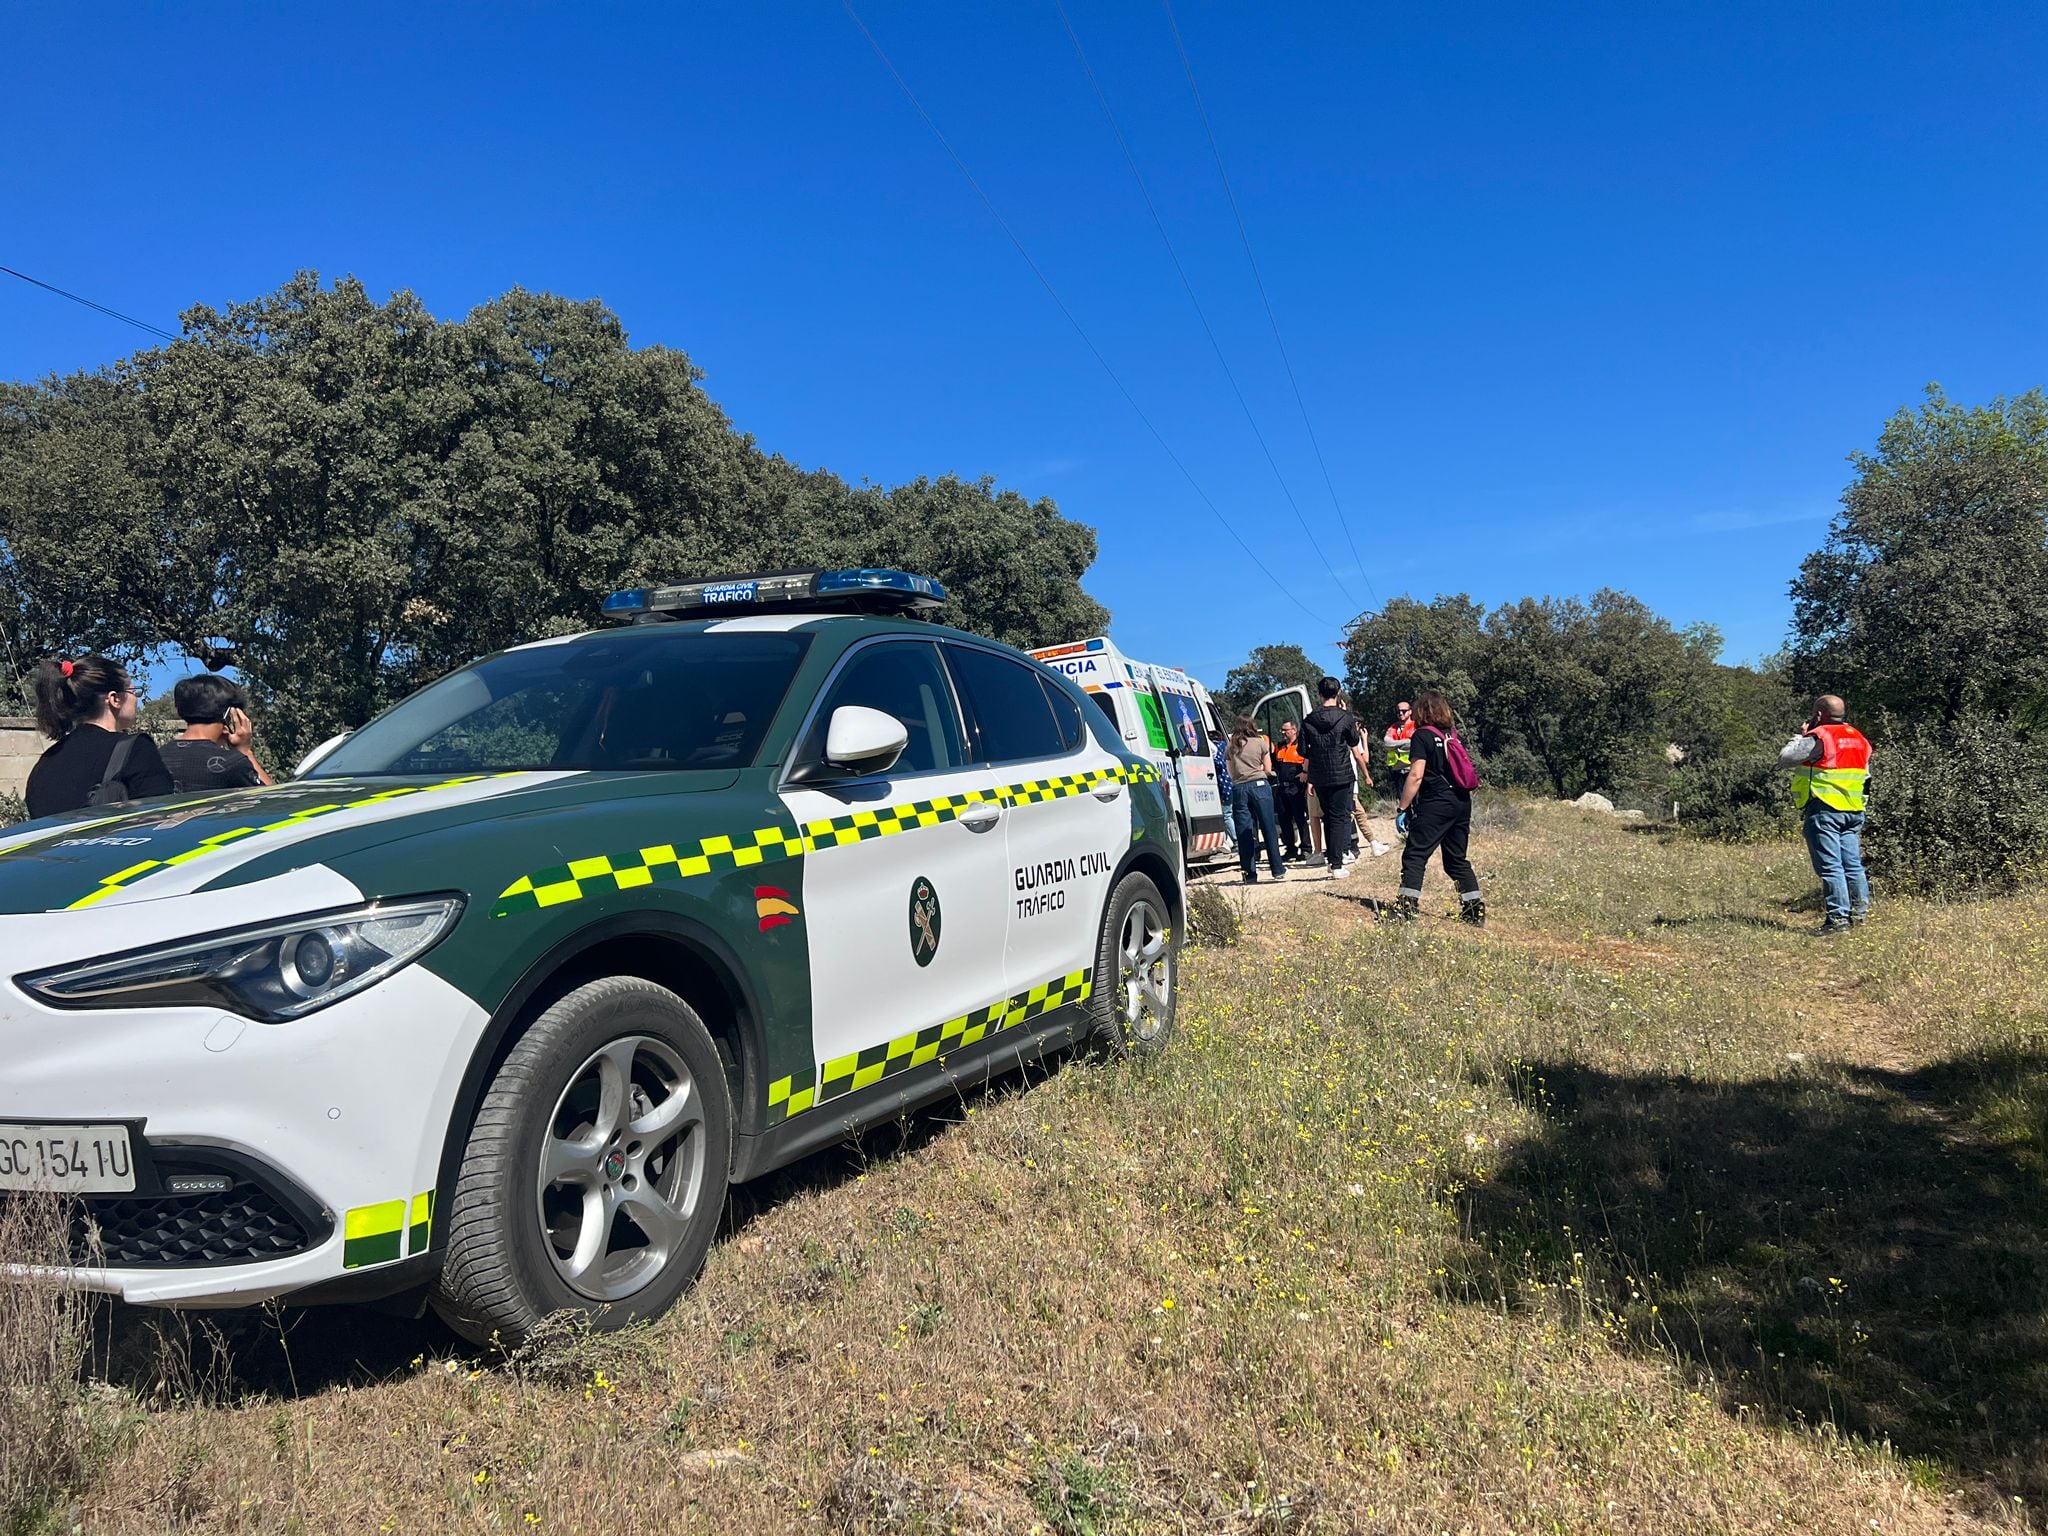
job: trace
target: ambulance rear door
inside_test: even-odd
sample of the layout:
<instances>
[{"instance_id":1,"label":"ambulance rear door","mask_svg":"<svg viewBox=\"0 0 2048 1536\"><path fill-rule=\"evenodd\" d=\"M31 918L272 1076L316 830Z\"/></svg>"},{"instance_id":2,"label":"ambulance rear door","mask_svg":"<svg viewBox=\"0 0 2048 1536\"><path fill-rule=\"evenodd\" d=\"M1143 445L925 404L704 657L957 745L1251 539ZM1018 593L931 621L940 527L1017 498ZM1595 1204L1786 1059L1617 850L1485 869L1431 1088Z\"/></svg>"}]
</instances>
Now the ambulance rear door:
<instances>
[{"instance_id":1,"label":"ambulance rear door","mask_svg":"<svg viewBox=\"0 0 2048 1536\"><path fill-rule=\"evenodd\" d=\"M1204 721L1205 712L1186 674L1157 667L1146 667L1143 680L1156 704L1166 740L1171 775L1183 824L1184 848L1190 861L1220 852L1225 849L1225 808L1222 803L1213 756L1214 742Z\"/></svg>"},{"instance_id":2,"label":"ambulance rear door","mask_svg":"<svg viewBox=\"0 0 2048 1536\"><path fill-rule=\"evenodd\" d=\"M1277 746L1280 742L1282 724L1291 721L1299 729L1311 709L1308 689L1298 686L1263 695L1254 708L1253 717L1260 730Z\"/></svg>"}]
</instances>

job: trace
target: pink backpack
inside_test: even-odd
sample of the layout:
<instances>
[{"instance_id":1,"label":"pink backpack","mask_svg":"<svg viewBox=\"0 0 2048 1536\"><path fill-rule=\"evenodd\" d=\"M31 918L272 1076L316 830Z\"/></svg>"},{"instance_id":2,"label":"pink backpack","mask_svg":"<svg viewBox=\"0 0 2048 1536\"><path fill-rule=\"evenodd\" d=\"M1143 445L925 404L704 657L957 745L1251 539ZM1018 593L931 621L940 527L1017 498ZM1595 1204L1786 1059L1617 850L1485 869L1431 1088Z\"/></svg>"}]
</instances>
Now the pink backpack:
<instances>
[{"instance_id":1,"label":"pink backpack","mask_svg":"<svg viewBox=\"0 0 2048 1536\"><path fill-rule=\"evenodd\" d=\"M1425 726L1442 740L1450 778L1456 786L1469 792L1479 787L1480 780L1476 769L1456 732L1445 733Z\"/></svg>"}]
</instances>

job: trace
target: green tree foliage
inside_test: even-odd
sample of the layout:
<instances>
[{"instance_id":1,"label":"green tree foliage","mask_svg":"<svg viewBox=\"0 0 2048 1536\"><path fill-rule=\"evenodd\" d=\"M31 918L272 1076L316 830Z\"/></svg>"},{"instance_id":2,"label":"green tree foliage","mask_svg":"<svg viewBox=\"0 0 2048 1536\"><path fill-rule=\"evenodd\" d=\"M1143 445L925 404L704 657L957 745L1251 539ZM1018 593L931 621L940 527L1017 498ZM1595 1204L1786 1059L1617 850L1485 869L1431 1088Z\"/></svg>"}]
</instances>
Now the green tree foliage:
<instances>
[{"instance_id":1,"label":"green tree foliage","mask_svg":"<svg viewBox=\"0 0 2048 1536\"><path fill-rule=\"evenodd\" d=\"M819 502L830 509L820 545L834 563L895 565L936 576L950 599L937 618L1022 648L1104 633L1110 614L1078 584L1098 553L1095 532L1087 526L1064 518L1050 499L1029 500L1014 491L998 491L990 478L971 482L950 476L913 481L885 492L869 487L849 495L834 477Z\"/></svg>"},{"instance_id":2,"label":"green tree foliage","mask_svg":"<svg viewBox=\"0 0 2048 1536\"><path fill-rule=\"evenodd\" d=\"M1721 635L1708 624L1679 631L1626 593L1606 590L1589 599L1527 598L1488 613L1462 593L1425 603L1398 598L1354 627L1346 648L1350 696L1375 728L1392 718L1395 701L1431 688L1448 696L1495 784L1521 784L1571 798L1591 788L1656 801L1669 774L1668 748L1676 744L1696 763L1755 747L1788 706L1779 685L1755 672L1718 664Z\"/></svg>"},{"instance_id":3,"label":"green tree foliage","mask_svg":"<svg viewBox=\"0 0 2048 1536\"><path fill-rule=\"evenodd\" d=\"M1738 843L1760 842L1784 837L1797 830L1798 816L1790 791L1790 779L1773 750L1750 750L1686 761L1672 777L1668 791L1673 802L1679 805L1682 824L1699 835L1718 841Z\"/></svg>"},{"instance_id":4,"label":"green tree foliage","mask_svg":"<svg viewBox=\"0 0 2048 1536\"><path fill-rule=\"evenodd\" d=\"M1376 730L1393 720L1395 703L1427 689L1444 693L1462 718L1471 718L1479 698L1478 680L1489 643L1485 610L1465 594L1422 602L1404 597L1390 599L1379 611L1365 615L1348 635L1345 656L1347 692L1354 709Z\"/></svg>"},{"instance_id":5,"label":"green tree foliage","mask_svg":"<svg viewBox=\"0 0 2048 1536\"><path fill-rule=\"evenodd\" d=\"M1300 686L1308 689L1312 704L1316 696L1316 685L1326 673L1323 667L1311 659L1301 646L1290 644L1271 644L1254 647L1245 663L1230 670L1218 695L1219 706L1230 716L1249 713L1263 695L1283 689Z\"/></svg>"},{"instance_id":6,"label":"green tree foliage","mask_svg":"<svg viewBox=\"0 0 2048 1536\"><path fill-rule=\"evenodd\" d=\"M640 582L766 568L853 563L908 565L948 587L947 621L1019 644L1102 631L1109 616L1078 585L1097 553L1093 531L989 480L923 479L892 489L854 486L762 452L700 388L701 373L677 350L631 347L621 322L601 305L515 289L457 321L438 320L407 292L379 304L353 279L327 286L304 273L275 293L240 305L187 311L182 339L102 371L0 390L0 596L17 662L60 648L91 647L130 657L167 650L199 657L214 636L237 644L270 741L283 761L452 666L507 644L589 626L604 592Z\"/></svg>"},{"instance_id":7,"label":"green tree foliage","mask_svg":"<svg viewBox=\"0 0 2048 1536\"><path fill-rule=\"evenodd\" d=\"M2048 866L2048 769L2010 721L1970 712L1950 722L1881 720L1873 727L1884 744L1873 756L1865 852L1872 875L1886 888L1926 896L1965 896L2006 892L2039 877Z\"/></svg>"},{"instance_id":8,"label":"green tree foliage","mask_svg":"<svg viewBox=\"0 0 2048 1536\"><path fill-rule=\"evenodd\" d=\"M1902 410L1884 425L1875 453L1854 455L1856 472L1824 547L1808 557L1791 589L1795 605L1792 650L1796 677L1804 690L1839 692L1868 717L1884 708L1905 719L1951 721L1980 710L2033 726L2048 715L2048 397L2037 391L1975 409L1956 405L1933 385L1919 411Z\"/></svg>"},{"instance_id":9,"label":"green tree foliage","mask_svg":"<svg viewBox=\"0 0 2048 1536\"><path fill-rule=\"evenodd\" d=\"M1888 887L1924 894L1970 894L2008 889L2048 868L2048 776L2038 767L2039 733L2048 722L2048 397L2040 391L1965 408L1931 385L1918 411L1902 409L1885 424L1874 452L1854 455L1855 474L1824 546L1806 559L1795 582L1791 669L1803 694L1841 693L1874 742L1866 848L1873 877Z\"/></svg>"}]
</instances>

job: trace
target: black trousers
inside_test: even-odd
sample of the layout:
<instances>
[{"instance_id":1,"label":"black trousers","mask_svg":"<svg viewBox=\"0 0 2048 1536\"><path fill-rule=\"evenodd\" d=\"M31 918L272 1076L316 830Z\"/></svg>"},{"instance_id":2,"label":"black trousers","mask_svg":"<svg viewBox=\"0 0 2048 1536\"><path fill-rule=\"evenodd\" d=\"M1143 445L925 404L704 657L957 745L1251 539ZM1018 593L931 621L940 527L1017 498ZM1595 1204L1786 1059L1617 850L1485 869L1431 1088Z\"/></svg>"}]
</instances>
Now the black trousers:
<instances>
[{"instance_id":1,"label":"black trousers","mask_svg":"<svg viewBox=\"0 0 2048 1536\"><path fill-rule=\"evenodd\" d=\"M1444 872L1457 886L1464 902L1480 899L1479 880L1467 856L1471 815L1470 801L1450 796L1434 796L1414 803L1410 809L1407 838L1402 857L1401 895L1419 897L1431 854L1440 849Z\"/></svg>"},{"instance_id":2,"label":"black trousers","mask_svg":"<svg viewBox=\"0 0 2048 1536\"><path fill-rule=\"evenodd\" d=\"M1322 812L1326 865L1332 869L1340 868L1353 843L1353 809L1356 786L1352 780L1336 785L1315 785L1314 790Z\"/></svg>"},{"instance_id":3,"label":"black trousers","mask_svg":"<svg viewBox=\"0 0 2048 1536\"><path fill-rule=\"evenodd\" d=\"M1279 833L1288 859L1309 855L1312 847L1307 806L1307 785L1305 779L1297 778L1292 781L1279 780L1274 783L1274 801Z\"/></svg>"}]
</instances>

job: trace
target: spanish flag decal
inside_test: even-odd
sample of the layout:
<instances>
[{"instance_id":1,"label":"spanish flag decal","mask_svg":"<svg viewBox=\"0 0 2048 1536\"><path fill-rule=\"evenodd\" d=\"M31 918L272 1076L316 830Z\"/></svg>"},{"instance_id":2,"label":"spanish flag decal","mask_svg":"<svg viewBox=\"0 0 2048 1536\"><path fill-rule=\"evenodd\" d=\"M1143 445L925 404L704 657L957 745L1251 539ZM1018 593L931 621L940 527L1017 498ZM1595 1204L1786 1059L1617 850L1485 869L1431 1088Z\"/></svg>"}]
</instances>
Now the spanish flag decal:
<instances>
[{"instance_id":1,"label":"spanish flag decal","mask_svg":"<svg viewBox=\"0 0 2048 1536\"><path fill-rule=\"evenodd\" d=\"M792 917L799 914L799 910L789 898L788 892L771 886L755 887L756 908L760 931L764 932L789 923Z\"/></svg>"}]
</instances>

